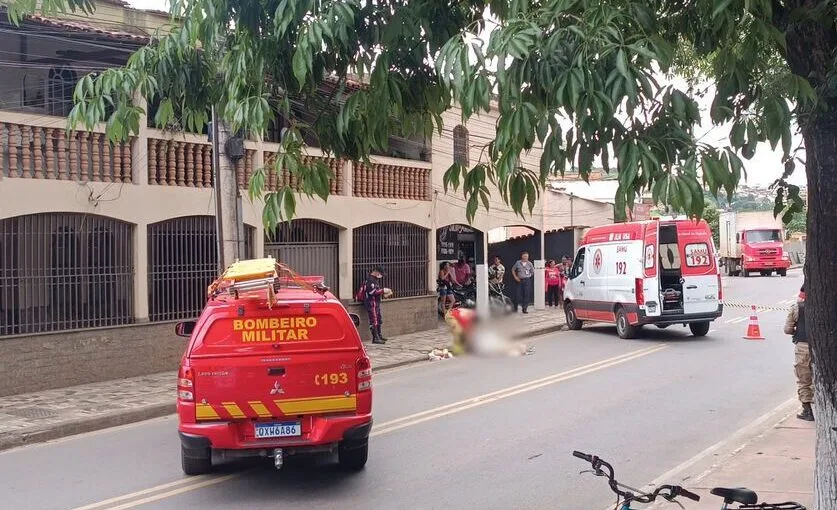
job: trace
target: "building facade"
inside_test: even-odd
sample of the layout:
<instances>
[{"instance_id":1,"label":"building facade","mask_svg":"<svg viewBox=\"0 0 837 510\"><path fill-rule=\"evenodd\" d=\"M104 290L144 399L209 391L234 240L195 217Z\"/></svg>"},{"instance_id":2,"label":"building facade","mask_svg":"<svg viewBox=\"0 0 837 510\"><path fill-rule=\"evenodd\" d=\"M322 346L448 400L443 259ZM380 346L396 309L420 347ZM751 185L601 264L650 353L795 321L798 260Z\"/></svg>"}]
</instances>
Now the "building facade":
<instances>
[{"instance_id":1,"label":"building facade","mask_svg":"<svg viewBox=\"0 0 837 510\"><path fill-rule=\"evenodd\" d=\"M5 92L0 101L0 369L11 376L0 387L0 395L174 369L184 343L172 335L174 321L196 317L204 304L206 287L217 274L211 146L205 135L159 131L142 118L140 132L126 143L109 144L102 125L90 132L66 132L66 122L76 81L89 72L124 63L130 53L147 41L147 26L168 21L164 14L134 11L114 1L94 20L30 18L19 28L0 20L0 49L7 55L0 81ZM545 211L546 201L540 200L533 214L523 220L495 197L488 211L480 211L472 225L465 226L464 197L443 190L443 174L455 160L470 165L485 157L483 147L493 138L496 114L488 114L463 125L455 108L444 115L444 131L432 140L393 139L391 154L374 156L369 164L330 158L312 146L306 157L326 162L334 176L327 202L299 197L296 219L267 237L261 221L261 201L250 202L242 192L246 256L274 255L301 273L323 275L327 284L351 308L354 291L373 265L382 264L388 270L386 283L397 295L384 308L388 335L435 327L435 282L438 260L452 254L443 246L451 241L484 254L488 237L474 234L518 224L537 232L569 226L569 215ZM238 186L245 191L252 172L270 162L280 149L275 136L266 132L264 141L246 140L246 156L235 163ZM294 176L285 171L269 173L268 190L295 183ZM521 163L537 169L539 151L532 151ZM549 210L562 210L559 197ZM49 369L54 377L41 377Z\"/></svg>"}]
</instances>

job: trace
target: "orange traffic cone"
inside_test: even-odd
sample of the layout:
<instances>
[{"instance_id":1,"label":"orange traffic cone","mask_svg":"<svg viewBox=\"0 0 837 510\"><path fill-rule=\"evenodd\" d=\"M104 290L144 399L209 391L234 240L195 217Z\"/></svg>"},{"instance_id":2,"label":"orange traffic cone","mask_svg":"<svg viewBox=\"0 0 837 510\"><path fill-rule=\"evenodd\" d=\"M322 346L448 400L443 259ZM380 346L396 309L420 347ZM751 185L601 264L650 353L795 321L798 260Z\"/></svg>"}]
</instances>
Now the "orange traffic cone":
<instances>
[{"instance_id":1,"label":"orange traffic cone","mask_svg":"<svg viewBox=\"0 0 837 510\"><path fill-rule=\"evenodd\" d=\"M749 340L765 340L761 333L759 324L755 305L753 305L746 334L743 338Z\"/></svg>"}]
</instances>

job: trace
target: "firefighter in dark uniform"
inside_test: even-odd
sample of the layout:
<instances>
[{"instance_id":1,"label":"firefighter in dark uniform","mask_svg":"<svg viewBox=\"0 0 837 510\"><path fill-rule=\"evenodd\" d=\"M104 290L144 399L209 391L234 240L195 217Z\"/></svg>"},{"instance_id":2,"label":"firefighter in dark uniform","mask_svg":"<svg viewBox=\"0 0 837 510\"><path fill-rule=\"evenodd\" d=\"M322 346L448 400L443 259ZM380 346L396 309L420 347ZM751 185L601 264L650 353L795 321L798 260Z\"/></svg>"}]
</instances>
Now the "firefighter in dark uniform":
<instances>
[{"instance_id":1,"label":"firefighter in dark uniform","mask_svg":"<svg viewBox=\"0 0 837 510\"><path fill-rule=\"evenodd\" d=\"M381 281L385 274L384 268L379 265L374 267L368 276L365 285L364 305L367 310L370 330L373 344L384 344L386 341L382 334L382 322L381 303L382 297L389 297L393 294L390 289L383 287Z\"/></svg>"}]
</instances>

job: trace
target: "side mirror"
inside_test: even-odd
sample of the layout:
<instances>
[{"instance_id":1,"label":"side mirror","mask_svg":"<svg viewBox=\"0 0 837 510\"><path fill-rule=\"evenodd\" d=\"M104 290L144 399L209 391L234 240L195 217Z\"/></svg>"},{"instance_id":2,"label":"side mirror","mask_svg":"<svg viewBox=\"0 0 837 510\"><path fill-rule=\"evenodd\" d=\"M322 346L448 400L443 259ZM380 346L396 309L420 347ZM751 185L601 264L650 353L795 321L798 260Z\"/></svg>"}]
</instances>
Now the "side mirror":
<instances>
[{"instance_id":1,"label":"side mirror","mask_svg":"<svg viewBox=\"0 0 837 510\"><path fill-rule=\"evenodd\" d=\"M196 326L196 321L184 321L176 324L175 328L175 332L177 336L189 338L191 336Z\"/></svg>"},{"instance_id":2,"label":"side mirror","mask_svg":"<svg viewBox=\"0 0 837 510\"><path fill-rule=\"evenodd\" d=\"M350 313L349 315L350 315L352 321L356 327L359 327L360 325L360 319L359 315L354 313Z\"/></svg>"}]
</instances>

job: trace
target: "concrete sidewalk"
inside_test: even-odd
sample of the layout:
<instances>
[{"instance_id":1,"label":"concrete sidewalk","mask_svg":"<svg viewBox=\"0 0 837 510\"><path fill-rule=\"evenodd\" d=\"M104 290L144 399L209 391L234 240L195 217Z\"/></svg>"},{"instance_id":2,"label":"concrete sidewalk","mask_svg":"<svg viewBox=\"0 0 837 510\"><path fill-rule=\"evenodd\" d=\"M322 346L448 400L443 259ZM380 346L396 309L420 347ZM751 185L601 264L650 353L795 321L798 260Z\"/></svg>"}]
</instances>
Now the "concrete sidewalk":
<instances>
[{"instance_id":1,"label":"concrete sidewalk","mask_svg":"<svg viewBox=\"0 0 837 510\"><path fill-rule=\"evenodd\" d=\"M701 496L699 504L683 498L678 499L687 510L716 510L721 507L722 499L710 494L711 489L717 487L745 487L757 493L759 503L774 503L795 502L813 510L814 500L813 488L815 435L814 423L798 420L794 412L748 440L733 451L718 452L715 463L701 474L672 480L668 483L680 484ZM663 503L654 504L653 509L672 508L671 504Z\"/></svg>"},{"instance_id":2,"label":"concrete sidewalk","mask_svg":"<svg viewBox=\"0 0 837 510\"><path fill-rule=\"evenodd\" d=\"M126 424L166 415L175 412L175 372L167 372L151 375L83 385L34 393L15 395L0 398L0 450ZM441 323L437 329L390 338L386 345L365 344L375 370L380 370L416 362L428 360L428 354L432 349L450 347L451 337L446 327ZM559 309L534 311L527 315L510 316L506 321L513 322L517 340L560 330L564 324L564 315Z\"/></svg>"}]
</instances>

